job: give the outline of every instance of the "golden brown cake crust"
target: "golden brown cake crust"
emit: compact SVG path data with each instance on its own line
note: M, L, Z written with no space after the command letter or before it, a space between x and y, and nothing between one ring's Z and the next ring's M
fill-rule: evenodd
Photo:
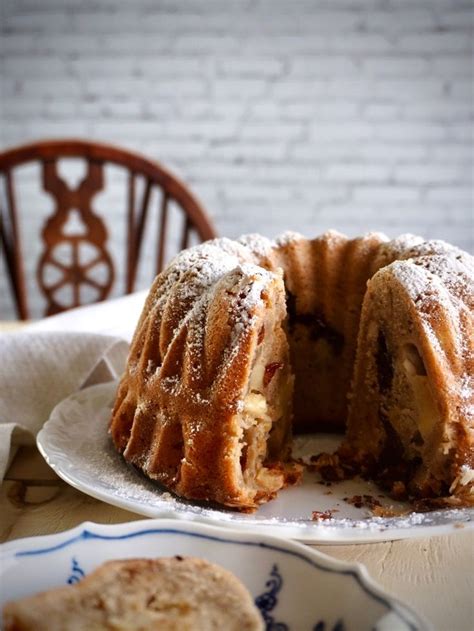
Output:
M133 340L127 370L120 384L110 426L112 440L125 459L179 495L192 499L212 500L233 507L248 510L269 499L296 475L281 466L290 450L292 414L295 431L344 430L349 411L348 398L364 312L361 305L374 293L383 296L386 279L397 270L416 269L434 277L451 299L437 306L437 319L456 299L456 291L465 291L473 277L471 257L443 241L426 241L409 234L390 240L379 232L352 239L332 230L310 241L296 233L287 233L272 241L258 235L247 235L236 241L221 238L186 251L178 256L153 284ZM472 443L460 437L456 458L460 460L451 493L471 475ZM454 358L443 365L443 390L436 404L445 415L450 396L446 379L451 375L460 378ZM465 405L455 426L459 436L472 433L472 407ZM464 328L463 341L472 320L472 303L467 303L454 316ZM359 409L354 398L363 398L356 378L352 398L352 410ZM268 365L275 375L270 386L263 384ZM296 375L292 407L288 404L293 386L292 372ZM408 308L415 323L419 305ZM433 370L433 383L441 383L439 375ZM463 274L456 272L462 258ZM441 335L439 325L432 330ZM471 351L465 347L464 358Z
M347 434L341 453L357 460L391 488L405 496L424 498L444 497L447 505L473 504L474 458L474 401L473 388L474 366L474 303L473 260L466 254L455 251L454 255L436 254L395 262L379 271L369 283L363 309Z
M126 460L177 493L193 499L212 500L232 506L251 508L270 498L285 485L287 479L283 468L270 467L261 483L245 485L239 460L242 454L242 433L241 420L249 387L250 374L261 346L271 344L275 359L285 370L279 371L274 383L289 371L286 337L281 327L285 314L283 281L280 273L270 272L245 261L250 255L243 247L224 240L219 245L212 243L186 253L164 273L157 277L146 304L131 347L127 371L120 385L110 427L112 439ZM288 453L289 430L284 432L278 455L280 460ZM269 313L274 315L272 323L267 322ZM287 426L291 418L284 412Z

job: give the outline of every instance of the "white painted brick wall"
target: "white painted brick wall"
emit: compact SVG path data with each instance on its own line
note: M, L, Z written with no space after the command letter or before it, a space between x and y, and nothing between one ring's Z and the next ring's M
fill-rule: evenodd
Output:
M394 235L407 230L432 238L445 238L472 250L473 186L473 0L226 0L163 0L152 2L145 0L4 0L0 3L1 37L1 108L0 147L5 147L33 139L77 135L116 143L144 152L173 168L187 181L209 210L220 233L232 236L255 230L271 236L289 227L312 236L332 226L353 235L375 229ZM39 252L32 189L24 185L25 238L36 245L29 250L28 269L33 269ZM110 196L102 200L103 205L116 205L122 194L118 182ZM1 317L11 316L11 307L2 305ZM119 212L115 206L111 215L119 221ZM4 273L0 290L4 298Z

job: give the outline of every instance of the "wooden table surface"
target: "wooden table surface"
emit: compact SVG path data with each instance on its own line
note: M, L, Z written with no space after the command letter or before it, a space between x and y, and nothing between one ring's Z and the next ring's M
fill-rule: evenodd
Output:
M441 631L472 631L474 627L474 532L461 529L456 533L437 537L380 543L349 545L317 545L313 547L335 558L346 561L363 563L373 578L391 593L409 604L431 622L434 628ZM23 537L56 533L73 527L87 520L103 523L115 523L143 519L142 516L117 508L90 497L76 490L57 477L44 461L34 446L20 449L9 470L1 488L0 505L0 540L4 542Z
M337 559L364 564L373 578L390 593L410 605L430 622L436 631L474 631L474 531L460 528L458 532L436 537L378 543L351 545L316 545L312 547ZM24 447L19 450L8 471L0 490L0 543L19 538L60 532L73 527L87 520L108 524L143 519L143 516L106 504L76 490L60 479L47 465L35 447ZM0 324L0 331L15 328Z

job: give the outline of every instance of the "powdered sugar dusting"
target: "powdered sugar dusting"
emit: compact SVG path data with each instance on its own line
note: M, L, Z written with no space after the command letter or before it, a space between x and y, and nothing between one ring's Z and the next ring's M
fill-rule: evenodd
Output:
M410 233L406 233L398 236L390 241L388 245L393 251L398 252L403 252L414 248L421 245L421 244L426 243L422 237Z
M332 495L326 495L327 488L316 483L312 477L307 478L294 494L295 489L287 489L274 501L262 507L254 514L243 514L210 505L189 502L176 497L125 464L122 458L113 448L107 433L107 427L111 404L115 394L116 384L110 383L91 387L66 400L56 408L50 421L46 424L39 437L41 448L49 463L59 475L85 492L128 510L151 517L172 516L228 525L235 528L261 530L314 542L334 543L389 540L394 538L446 533L461 525L467 528L473 525L474 509L447 509L425 513L409 513L392 518L373 517L341 500L347 489L336 484L331 487ZM311 510L325 503L335 506L338 501L340 510L336 517L319 524L311 521ZM303 455L313 453L318 447L313 441L322 439L307 436L301 446ZM362 482L354 482L354 493L374 493L373 487ZM319 443L319 449L328 447ZM462 474L470 475L466 469Z
M459 404L465 418L471 418L474 402L473 377L469 372L469 359L472 355L472 343L473 331L470 319L464 320L459 317L461 307L471 311L469 303L472 299L474 287L472 277L466 267L470 255L464 254L461 260L454 256L445 254L444 256L436 255L394 262L378 274L392 275L398 280L417 307L425 333L438 356L448 361L446 350L454 351L458 359L457 373L464 368L459 377L451 386L457 393Z
M251 251L251 253L260 258L264 258L270 256L275 247L275 241L267 238L257 233L250 233L242 236L238 239L238 243L242 244Z
M384 274L393 275L408 294L413 302L419 303L431 295L431 281L437 282L430 273L427 274L425 270L417 266L410 261L396 261L380 273Z
M297 232L287 232L272 241L256 234L245 235L235 242L224 238L205 243L180 253L158 278L152 291L151 307L149 321L160 328L160 342L169 351L178 346L174 357L179 355L185 363L184 371L175 359L177 374L163 378L161 385L166 392L179 396L184 392L191 402L206 406L226 375L226 370L240 352L249 332L255 331L264 306L263 294L278 277L276 273L265 270L259 263L272 268L272 261L267 261L280 250L291 259L294 250L284 251L285 247L307 240ZM413 235L404 235L387 243L385 235L370 233L355 240L362 259L365 254L364 248L380 255L379 263L402 258L383 269L378 274L390 274L398 280L418 308L430 346L447 362L446 344L438 330L440 322L436 313L446 314L451 325L448 336L453 336L453 345L459 358L467 353L466 341L472 333L458 315L462 305L468 307L472 296L472 269L469 256L441 241L426 242ZM213 325L222 316L229 325L225 333L225 346L219 352L219 367L213 367L213 394L208 391L204 395L201 387L204 374L202 358L206 356L206 340L211 339L208 321L210 312L214 312ZM459 398L466 410L472 409L472 384L465 378ZM144 358L143 364L144 379L154 379L158 374L155 360ZM319 238L327 240L328 248L347 237L332 231ZM191 432L197 433L202 429L190 421ZM470 274L471 287L466 281ZM167 360L167 354L163 359L163 365ZM215 313L221 310L216 319Z
M297 232L291 231L286 231L275 239L276 246L283 247L304 239L304 236Z
M416 242L418 238L414 238L413 243L407 242L402 248L407 250L407 251L405 256L411 258L421 256L429 256L438 254L451 256L461 252L458 248L442 240L435 240ZM403 243L401 240L401 246Z
M242 264L224 279L224 288L235 296L235 307L232 311L233 326L229 345L225 352L221 369L225 371L226 366L234 360L240 349L240 342L249 330L256 327L258 320L262 315L260 310L264 305L263 293L277 277L277 275L252 264Z
M180 253L162 275L161 285L155 289L156 300L155 307L162 312L167 305L168 317L172 316L175 322L174 338L187 326L187 349L195 356L202 355L206 334L206 315L221 290L237 296L230 345L225 354L222 369L235 357L239 350L239 340L243 339L245 332L255 324L255 312L261 300L262 290L275 276L255 263L271 257L272 253L287 245L305 239L300 233L288 231L272 241L258 234L243 235L238 241L222 238L205 243ZM403 258L414 257L404 261L396 261L387 268L400 282L421 311L429 312L429 306L435 301L448 313L455 327L461 327L457 314L456 298L468 300L472 295L472 263L469 257L443 241L424 241L418 236L406 234L387 242L387 237L380 233L370 233L361 239L362 244L375 239L380 241L380 251L390 253L389 257ZM443 355L443 350L431 319L425 318L424 327L427 335L436 351ZM338 241L345 236L335 231L329 231L319 238ZM457 330L457 345L465 343L466 331ZM189 370L199 372L199 363L191 362ZM466 278L471 274L471 286L466 288ZM466 274L466 264L471 264L471 270ZM148 374L152 373L150 362Z
M244 245L225 239L217 239L182 252L161 275L161 286L152 290L157 292L157 299L149 313L151 321L163 317L174 325L172 336L167 343L168 353L163 359L163 364L167 364L167 356L174 357L173 349L176 344L185 346L187 383L185 396L204 406L208 401L200 391L204 367L199 358L203 357L206 341L209 331L207 324L208 316L213 305L219 305L224 297L233 309L226 315L222 313L232 325L231 336L217 372L221 374L239 351L240 344L246 334L257 323L257 313L263 304L262 292L278 277L275 273L270 272L255 264L253 255ZM162 386L165 391L177 397L183 388L177 375L175 381L170 381L170 377L163 379ZM145 370L144 378L151 374L150 370ZM149 359L146 369L152 365Z
M461 380L460 395L461 405L465 411L468 422L471 427L474 422L474 375L470 374L465 374ZM470 431L474 432L474 429Z

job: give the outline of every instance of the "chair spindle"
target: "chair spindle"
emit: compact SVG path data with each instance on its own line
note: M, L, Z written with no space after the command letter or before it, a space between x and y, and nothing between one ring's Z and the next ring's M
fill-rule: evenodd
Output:
M135 205L136 183L136 174L132 171L129 172L128 187L127 214L127 232L125 236L126 260L126 293L131 293L133 290L133 274L132 272L134 263L136 238L135 233Z
M191 227L191 223L188 217L186 216L184 224L182 237L181 242L181 246L180 244L181 249L185 249L188 247Z
M165 255L165 251L166 233L168 217L168 202L169 198L165 190L162 195L161 202L160 216L158 248L156 270L156 274L158 274L162 271L164 263Z
M17 301L17 311L20 319L27 319L28 315L28 310L26 294L25 279L23 267L23 260L17 220L17 212L13 178L10 170L5 170L7 209L9 213L12 248L9 249L11 258L11 267L14 273L14 277L15 293Z
M131 278L131 283L132 291L135 284L138 263L140 255L144 230L148 214L150 197L152 186L152 180L146 178L145 188L143 193L141 207L136 221L135 238L135 242L133 248L133 262Z

